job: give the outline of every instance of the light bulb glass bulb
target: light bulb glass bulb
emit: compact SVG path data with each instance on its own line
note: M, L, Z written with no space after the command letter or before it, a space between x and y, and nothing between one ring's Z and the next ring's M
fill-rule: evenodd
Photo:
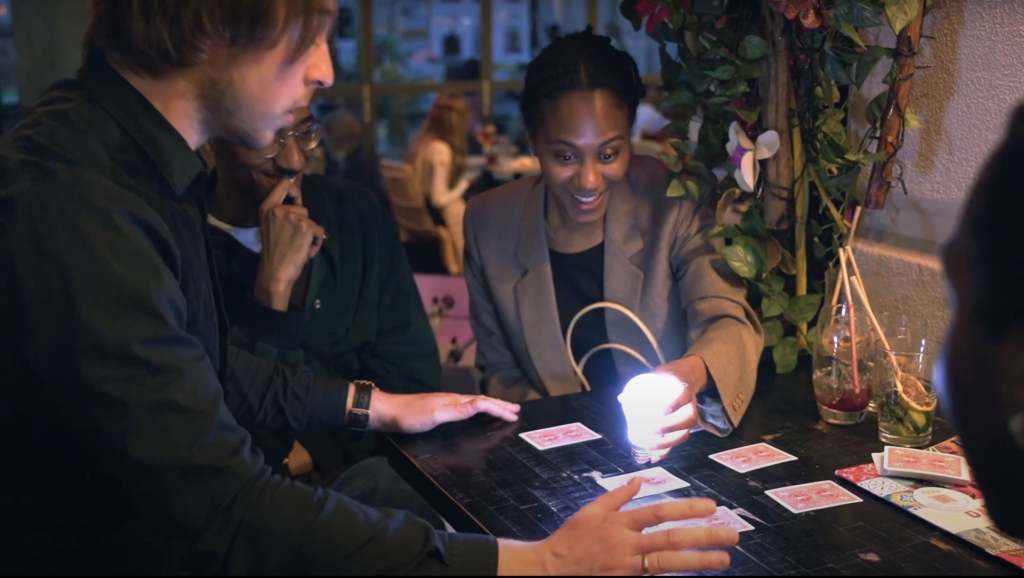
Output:
M655 432L668 407L684 393L684 385L672 376L648 373L637 376L628 382L619 398L625 416L627 427L627 436L633 447L633 456L640 464L649 461L649 450L657 444L660 438Z

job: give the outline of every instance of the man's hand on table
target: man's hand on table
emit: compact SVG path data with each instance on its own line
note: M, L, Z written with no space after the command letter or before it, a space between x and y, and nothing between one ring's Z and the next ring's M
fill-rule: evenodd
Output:
M374 390L371 397L369 429L376 431L412 434L426 432L444 423L461 421L482 413L510 422L518 421L519 405L481 395L463 395L451 393L391 394L378 390Z
M626 511L619 510L631 501L641 488L641 481L635 478L627 485L609 492L581 510L546 540L534 544L499 539L498 575L640 575L645 573L644 556L647 560L646 573L651 575L669 573L694 572L725 569L730 563L729 554L721 551L691 551L702 549L728 547L738 543L738 533L728 528L674 529L642 534L643 529L666 522L711 516L716 508L715 502L705 499L692 499L672 501Z

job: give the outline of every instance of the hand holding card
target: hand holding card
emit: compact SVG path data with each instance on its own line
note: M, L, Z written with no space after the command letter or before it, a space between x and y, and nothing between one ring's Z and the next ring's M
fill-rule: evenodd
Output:
M731 528L739 532L749 531L755 529L752 525L724 506L719 506L714 514L706 518L700 518L669 522L645 529L643 533L649 533L672 529L682 529L712 527L726 527Z

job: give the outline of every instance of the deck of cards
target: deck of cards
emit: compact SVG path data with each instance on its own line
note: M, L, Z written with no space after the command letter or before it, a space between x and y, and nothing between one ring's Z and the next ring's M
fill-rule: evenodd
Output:
M598 439L603 437L580 423L569 424L521 433L520 437L539 450L546 450Z
M954 486L968 486L971 481L971 474L965 458L960 456L899 447L887 446L883 453L872 454L875 467L880 475L887 477L895 477L927 481Z

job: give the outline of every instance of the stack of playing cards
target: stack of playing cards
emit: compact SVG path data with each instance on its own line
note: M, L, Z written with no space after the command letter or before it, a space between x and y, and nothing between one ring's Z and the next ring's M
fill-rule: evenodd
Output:
M883 453L873 453L872 457L879 474L885 477L896 477L921 480L954 486L968 486L971 481L971 475L965 458L961 456L899 447L887 446Z

